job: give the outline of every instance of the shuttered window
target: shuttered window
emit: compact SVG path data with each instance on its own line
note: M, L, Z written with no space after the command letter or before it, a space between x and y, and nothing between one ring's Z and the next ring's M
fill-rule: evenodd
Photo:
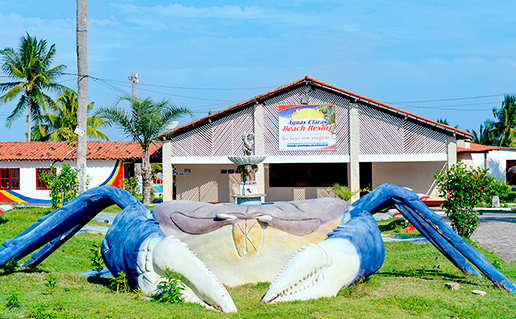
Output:
M20 169L18 168L1 168L0 171L0 189L17 190L21 189L20 188Z

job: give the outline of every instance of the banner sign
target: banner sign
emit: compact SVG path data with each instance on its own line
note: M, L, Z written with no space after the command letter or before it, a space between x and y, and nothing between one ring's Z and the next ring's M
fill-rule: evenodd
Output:
M335 117L335 105L279 105L279 150L283 151L330 150L336 150Z

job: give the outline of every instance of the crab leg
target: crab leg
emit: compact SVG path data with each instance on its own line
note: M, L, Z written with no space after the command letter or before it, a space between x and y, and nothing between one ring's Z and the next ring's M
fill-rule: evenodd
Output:
M28 263L34 266L41 262L51 253L65 242L76 232L79 225L83 226L87 223L101 211L106 207L116 203L123 208L138 201L124 191L115 188L111 186L102 186L88 191L69 202L64 206L38 219L35 223L15 237L4 242L0 248L0 266L12 259L20 259L26 256L32 252L47 244L37 256L35 261Z
M433 245L458 268L464 273L471 274L480 278L482 276L467 260L464 256L451 245L449 241L443 239L432 229L430 225L423 220L417 215L409 213L410 209L401 203L395 205L405 218L420 231L427 240Z
M358 212L365 210L373 214L386 207L399 204L402 200L405 206L416 205L423 205L426 209L424 214L435 216L439 219L441 218L425 206L419 199L418 195L406 189L390 184L383 184L377 188L372 192L361 198L350 207L350 215L353 216ZM477 270L470 265L464 256L451 245L447 240L443 240L439 233L430 229L428 224L407 213L405 209L400 209L401 214L410 222L444 255L457 267L463 272L475 275L481 277Z
M384 184L354 203L344 215L342 224L321 243L305 247L293 256L278 275L271 285L262 302L271 302L293 300L301 300L326 296L335 296L341 287L346 287L358 279L370 275L380 268L383 261L383 245L378 227L373 227L370 220L365 217L367 212L373 213L394 204L406 218L442 253L455 265L465 272L480 275L466 260L470 261L496 285L507 290L512 293L516 293L516 288L513 283L486 261L485 257L470 246L432 211L421 202L416 194L393 185ZM371 244L363 246L362 241L373 240Z
M473 264L496 285L509 291L516 294L516 288L512 282L486 261L485 257L468 244L449 226L442 221L440 217L428 208L423 202L419 201L419 196L407 190L391 184L383 184L369 194L363 197L352 206L359 210L357 211L366 210L373 213L380 210L381 207L389 206L394 204L402 214L406 218L432 243L455 265L464 272L473 274L479 276L480 274L466 261L468 260ZM350 214L355 215L354 209L350 209Z
M113 204L119 205L123 210L117 215L102 244L103 257L109 270L115 275L123 271L127 274L129 284L133 287L137 287L141 284L146 293L156 293L156 287L167 269L171 269L185 276L184 280L187 285L186 300L200 303L225 312L237 311L233 301L222 284L193 254L184 243L173 237L166 237L148 209L127 192L110 186L103 186L89 190L57 210L42 217L35 223L17 236L4 242L0 248L0 266L13 259L18 260L43 246L43 248L34 254L24 265L37 265L69 239L104 208Z
M424 225L429 234L433 234L434 237L440 238L441 241L446 241L469 260L489 279L496 285L501 288L505 289L514 294L516 294L516 286L506 277L486 260L485 257L464 241L451 227L446 224L438 217L434 216L436 214L426 214L427 207L423 204L412 203L412 208L405 204L401 204L397 205L404 215L410 215L416 218L420 223L420 225ZM414 224L415 228L419 227Z

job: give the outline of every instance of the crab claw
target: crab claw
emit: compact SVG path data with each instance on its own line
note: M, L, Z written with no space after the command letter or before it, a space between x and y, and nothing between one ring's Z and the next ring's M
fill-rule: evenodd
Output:
M324 241L316 245L311 244L302 248L290 259L271 285L265 296L263 297L262 302L271 303L281 301L304 300L325 297L335 296L342 287L351 284L355 278L359 270L360 260L355 248L347 239L336 239Z
M149 294L154 294L159 293L157 286L164 278L166 271L172 271L183 276L180 280L184 283L185 288L181 293L184 301L189 302L198 303L207 307L224 312L237 312L236 307L231 297L226 289L210 270L194 255L186 245L178 239L172 236L165 237L159 236L155 236L147 239L142 243L138 257L138 270L139 276L137 277L138 285L143 292Z
M272 303L282 301L303 300L335 296L342 287L348 286L357 280L373 273L382 266L385 252L379 229L371 215L367 213L361 213L354 218L343 223L325 240L316 245L311 244L300 249L286 264L277 276L262 299L263 303Z

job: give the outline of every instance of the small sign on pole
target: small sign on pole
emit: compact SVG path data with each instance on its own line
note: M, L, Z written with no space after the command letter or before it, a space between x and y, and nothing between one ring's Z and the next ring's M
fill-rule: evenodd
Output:
M74 131L74 133L81 137L86 133L86 130L83 128L79 126L77 126Z

